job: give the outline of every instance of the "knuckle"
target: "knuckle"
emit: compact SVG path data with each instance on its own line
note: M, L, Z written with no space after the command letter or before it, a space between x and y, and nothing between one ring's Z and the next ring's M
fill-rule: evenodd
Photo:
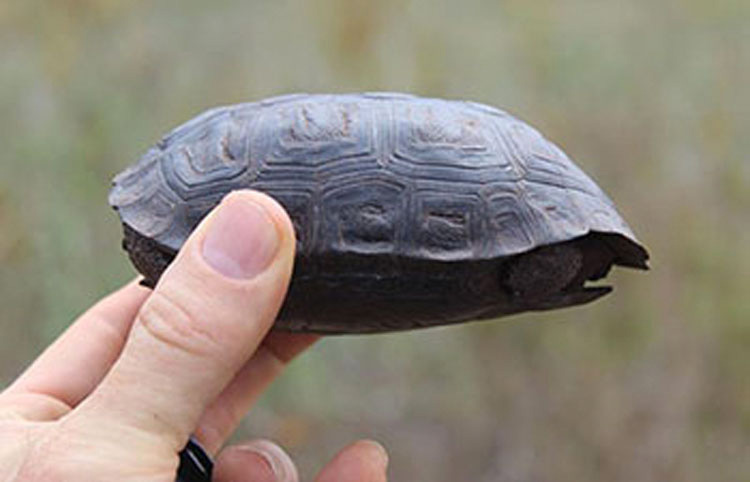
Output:
M139 313L136 324L151 337L161 344L179 351L187 352L192 355L205 356L216 352L220 344L211 330L205 319L192 313L169 295L156 289L152 294Z

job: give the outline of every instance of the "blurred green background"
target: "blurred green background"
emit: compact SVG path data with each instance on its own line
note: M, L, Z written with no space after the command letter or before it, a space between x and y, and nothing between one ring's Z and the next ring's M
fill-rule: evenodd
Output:
M105 201L112 176L134 160L163 133L208 107L297 91L322 92L389 90L480 101L507 109L533 124L562 147L609 193L653 256L652 272L615 272L616 293L592 305L550 313L518 316L502 321L402 334L326 339L294 364L247 419L239 436L267 436L285 445L308 476L341 446L358 436L376 437L390 449L394 481L647 481L750 480L750 134L750 2L743 0L665 0L407 1L327 0L221 1L27 0L0 2L0 379L6 384L84 308L135 275L120 247L121 226Z

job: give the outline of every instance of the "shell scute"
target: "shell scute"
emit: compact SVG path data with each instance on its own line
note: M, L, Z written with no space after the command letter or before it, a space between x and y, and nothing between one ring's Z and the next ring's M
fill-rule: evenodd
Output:
M131 228L170 248L178 248L195 225L228 191L244 188L259 189L277 197L290 213L299 235L299 253L345 252L394 255L452 261L503 257L580 236L592 231L619 234L636 244L635 238L606 195L557 147L532 127L498 109L478 104L382 93L354 95L293 95L211 110L173 130L136 164L115 178L110 201Z

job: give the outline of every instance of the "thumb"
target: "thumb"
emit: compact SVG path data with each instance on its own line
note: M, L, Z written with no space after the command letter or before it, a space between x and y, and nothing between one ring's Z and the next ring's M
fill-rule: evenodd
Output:
M191 235L138 314L121 356L99 386L71 415L99 431L110 431L113 426L146 432L180 449L195 428L202 413L256 349L273 322L283 299L290 278L294 255L294 234L291 222L281 206L267 196L256 192L238 191L227 196Z

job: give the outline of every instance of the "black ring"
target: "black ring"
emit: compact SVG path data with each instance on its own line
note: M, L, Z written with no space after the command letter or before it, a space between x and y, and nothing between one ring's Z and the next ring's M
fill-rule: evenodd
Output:
M195 439L192 436L185 447L180 453L180 461L177 473L176 482L210 482L213 468L213 463L211 458Z

